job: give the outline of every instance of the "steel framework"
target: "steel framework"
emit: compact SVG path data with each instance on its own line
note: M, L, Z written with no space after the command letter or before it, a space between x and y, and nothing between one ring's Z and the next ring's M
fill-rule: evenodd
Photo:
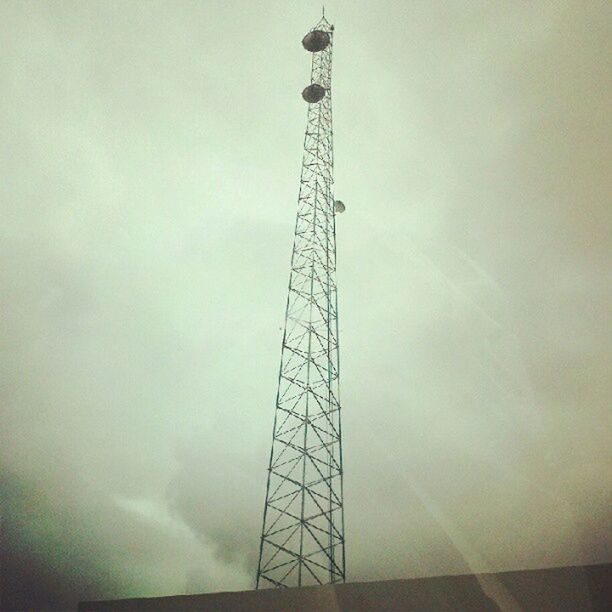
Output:
M330 37L327 47L312 54L311 83L321 85L326 91L321 101L309 103L288 294L270 459L256 584L257 588L295 586L345 582L345 555L342 454L340 416L337 288L335 281L336 259L335 209L333 193L333 161L331 79L333 36L334 29L324 16L310 32L325 32Z

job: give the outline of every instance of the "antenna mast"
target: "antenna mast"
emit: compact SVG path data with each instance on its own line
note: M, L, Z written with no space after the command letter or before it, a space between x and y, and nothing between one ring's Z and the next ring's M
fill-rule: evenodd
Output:
M321 20L302 40L303 47L312 54L311 83L302 92L308 111L282 350L257 576L256 588L283 587L345 582L345 555L342 452L340 418L337 290L335 281L336 261L335 214L344 210L344 204L334 202L331 85L332 52L334 27L325 19L324 8Z

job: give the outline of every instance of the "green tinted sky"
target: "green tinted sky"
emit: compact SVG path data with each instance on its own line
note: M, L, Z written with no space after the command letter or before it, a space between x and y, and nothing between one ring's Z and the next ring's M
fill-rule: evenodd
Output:
M30 562L32 574L14 572L14 582L41 582L39 571L71 584L57 598L105 597L251 588L261 519L306 109L299 92L308 81L309 59L299 40L321 14L319 2L14 2L0 3L0 205L1 360L3 500L12 558ZM609 561L610 296L610 11L605 2L327 2L326 12L336 27L334 54L335 193L348 204L338 226L348 571L351 581Z

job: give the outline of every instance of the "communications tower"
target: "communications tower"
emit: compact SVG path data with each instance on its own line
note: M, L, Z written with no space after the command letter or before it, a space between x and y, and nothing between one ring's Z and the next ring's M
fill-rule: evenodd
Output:
M312 57L310 84L302 92L308 110L282 350L256 584L257 588L311 585L345 582L345 555L342 454L340 416L337 288L335 280L336 260L335 214L344 211L344 205L333 198L333 168L331 78L333 39L334 28L324 16L304 38L302 44Z

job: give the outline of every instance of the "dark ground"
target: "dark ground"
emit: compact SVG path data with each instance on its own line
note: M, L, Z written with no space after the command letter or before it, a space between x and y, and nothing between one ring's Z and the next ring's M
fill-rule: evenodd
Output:
M357 612L366 611L475 611L519 610L543 612L548 611L567 611L586 612L612 609L612 564L578 567L564 567L539 570L527 570L491 574L446 576L406 580L328 585L324 586L154 598L80 603L79 612L142 611L254 612L343 611Z

